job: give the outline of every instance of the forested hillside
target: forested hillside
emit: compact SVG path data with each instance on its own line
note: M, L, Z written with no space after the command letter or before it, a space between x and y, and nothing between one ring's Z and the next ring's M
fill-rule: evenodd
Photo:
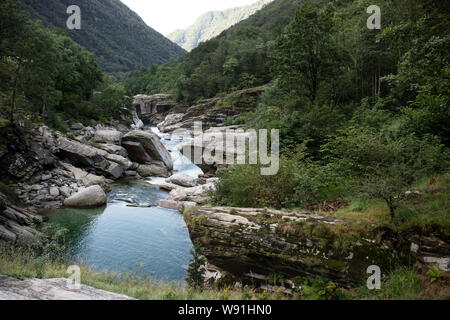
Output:
M54 26L65 29L74 41L95 55L102 70L109 73L116 73L125 72L154 64L163 64L174 58L184 55L184 50L145 24L142 19L119 0L54 0L50 1L28 0L21 0L23 7L35 17L41 19L46 26ZM69 16L66 12L69 5L77 5L81 8L82 20L81 30L66 30L66 22Z
M187 104L198 99L219 96L235 90L269 84L255 111L228 119L228 124L244 124L249 128L280 129L282 151L279 175L266 177L260 176L258 166L236 166L222 174L217 194L217 203L235 206L291 208L314 202L361 195L386 201L393 217L404 192L420 179L448 169L448 156L450 112L449 104L449 9L444 1L399 1L383 0L378 3L382 13L382 30L370 30L367 25L369 1L300 1L276 0L252 16L201 45L185 56L162 67L154 66L131 73L125 79L125 85L130 91L143 93L174 92L178 100Z
M217 37L203 43L182 58L161 67L155 66L130 73L125 81L127 87L134 93L145 93L174 92L178 99L191 102L201 97L207 98L212 97L219 93L223 93L268 83L272 78L269 60L269 53L274 41L280 34L304 0L278 0L268 4L262 9L243 21L225 31ZM322 4L328 2L325 0L317 0L316 4Z
M125 89L120 85L116 83L114 77L104 75L100 69L93 54L87 51L70 39L64 31L56 28L52 29L44 27L41 21L31 19L28 14L20 10L20 3L15 0L5 0L0 3L0 30L1 34L0 51L0 117L2 121L2 125L14 127L19 119L27 122L43 122L59 130L64 131L68 129L65 120L80 121L88 123L92 120L105 120L113 118L120 118L122 114L128 114L127 107L131 106L129 101L124 98L126 94Z

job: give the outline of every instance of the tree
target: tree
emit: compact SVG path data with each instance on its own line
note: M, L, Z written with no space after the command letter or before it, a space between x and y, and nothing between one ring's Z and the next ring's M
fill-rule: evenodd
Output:
M335 73L335 66L338 62L336 48L337 47L333 40L332 35L334 28L333 13L335 9L333 5L329 5L320 10L313 6L304 4L301 9L297 11L292 21L287 27L285 31L278 39L274 57L274 67L282 82L283 86L296 93L308 96L312 102L316 99L321 82L328 77Z
M206 270L204 266L207 260L202 256L202 251L199 243L196 242L193 249L190 250L190 252L193 257L188 267L187 273L186 280L190 288L199 288L203 287L204 283L204 277Z
M334 171L339 173L347 182L351 190L357 194L362 194L374 199L383 199L389 207L391 218L394 219L396 209L405 197L408 190L417 179L438 171L445 165L445 155L442 151L442 146L435 138L419 139L413 135L397 137L378 130L358 127L349 127L344 134L336 138L325 146L323 150L331 153L334 158L330 165Z

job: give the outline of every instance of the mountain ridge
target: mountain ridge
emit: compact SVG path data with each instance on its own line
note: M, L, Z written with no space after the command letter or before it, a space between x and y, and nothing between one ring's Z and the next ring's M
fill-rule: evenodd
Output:
M200 44L199 43L206 41L218 35L223 31L227 29L252 15L273 0L259 0L259 1L249 5L231 8L220 11L210 11L201 15L196 19L195 23L186 29L179 29L174 31L167 36L168 38L182 47L189 52Z
M102 70L111 73L119 74L155 64L164 64L172 59L184 55L185 51L177 45L149 26L145 24L141 17L119 0L55 0L49 1L21 0L22 7L34 17L43 21L46 26L63 28L73 40L95 55ZM66 30L66 21L69 16L66 12L67 6L76 5L81 8L82 25L81 30Z

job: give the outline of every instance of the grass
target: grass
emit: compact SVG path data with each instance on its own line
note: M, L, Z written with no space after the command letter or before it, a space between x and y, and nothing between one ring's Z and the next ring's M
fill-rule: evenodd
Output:
M255 300L262 299L273 299L281 297L279 293L269 294L265 292L258 294L246 287L242 289L231 289L227 288L222 290L212 289L195 290L188 288L185 284L178 282L167 283L127 272L123 274L111 272L93 272L86 264L80 265L81 271L81 283L90 286L107 291L126 295L141 300L234 300L251 299ZM0 274L10 276L18 279L35 278L41 279L62 278L68 278L67 270L70 264L61 259L56 259L52 260L45 256L37 257L30 249L13 247L10 248L4 248L0 250Z
M365 285L352 290L342 291L342 298L356 300L444 300L450 300L450 285L448 277L440 279L436 282L432 282L430 277L419 273L418 271L412 268L399 268L390 273L382 282L380 290L369 290Z
M194 290L179 282L168 283L129 273L120 274L111 272L94 272L86 265L80 265L81 271L81 283L90 286L107 291L126 295L141 300L269 300L292 299L282 294L281 289L271 293L265 292L256 292L247 286L241 289L212 289ZM351 300L380 300L391 299L400 300L433 299L450 299L450 279L444 277L432 281L429 275L421 275L414 269L401 268L395 270L382 281L381 290L369 291L365 285L351 290L335 288L332 299ZM60 278L65 278L70 275L66 272L70 264L60 259L50 259L46 256L37 256L31 251L25 248L5 247L0 250L0 274L7 275L18 279L35 278L43 279ZM325 286L305 285L303 290L292 298L306 300L327 299L325 288L329 287L329 283L324 282ZM313 279L308 281L313 284L317 282Z
M421 234L426 234L437 233L446 236L450 235L450 174L447 173L436 179L429 179L423 180L418 183L411 189L420 192L420 194L412 194L402 202L400 206L396 211L395 216L393 221L390 220L389 209L384 201L378 200L369 200L361 198L351 199L350 206L333 213L333 216L344 219L345 223L355 229L363 229L370 230L382 226L387 226L396 231L401 232L415 232Z

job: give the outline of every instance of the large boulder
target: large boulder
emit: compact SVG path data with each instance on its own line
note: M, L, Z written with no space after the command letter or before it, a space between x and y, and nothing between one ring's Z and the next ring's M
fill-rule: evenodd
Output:
M119 155L126 158L128 157L128 154L125 148L124 147L113 144L97 144L97 147L111 154L114 154Z
M104 191L99 185L95 185L81 190L65 200L63 204L67 207L80 208L99 207L98 206L106 205L107 199L106 195Z
M66 158L73 164L77 166L86 167L104 168L109 165L104 157L108 152L83 144L76 141L70 140L62 136L58 136L59 155Z
M119 155L113 154L107 154L106 157L106 159L110 161L118 164L125 170L126 170L130 169L133 165L131 161Z
M140 165L137 170L137 173L142 177L168 177L170 174L169 170L164 166L162 166L157 164L153 164L151 165Z
M367 279L367 268L372 265L378 265L384 273L388 273L391 268L399 263L408 263L409 256L409 245L404 246L388 233L374 233L373 237L367 234L360 235L356 232L343 233L349 226L344 221L334 217L295 212L282 211L267 209L217 207L209 208L203 207L185 211L184 216L193 242L198 241L208 262L228 272L247 283L257 282L262 278L266 279L272 274L282 275L286 281L299 277L321 277L347 287L357 286Z
M120 145L123 134L119 131L111 129L106 129L102 130L98 130L95 132L94 139L93 137L94 142L103 143L117 144Z
M70 164L61 162L61 166L70 173L73 178L78 182L78 184L88 187L95 185L99 185L106 184L106 180L103 176L99 176L86 172L86 171L71 165Z
M107 160L107 157L114 158L109 153L103 150L68 139L62 136L58 136L59 154L60 156L67 159L69 162L78 167L89 168L94 169L99 173L113 179L117 179L121 177L124 171L121 165L115 162Z
M122 144L127 150L131 159L139 163L144 164L151 164L156 161L162 161L169 170L173 170L173 162L170 154L161 142L159 137L155 134L151 132L145 131L136 130L128 133L122 138L123 143ZM146 151L147 157L142 153L142 149Z
M180 173L176 174L167 179L166 182L177 185L185 187L195 187L196 185L195 178L183 173Z

